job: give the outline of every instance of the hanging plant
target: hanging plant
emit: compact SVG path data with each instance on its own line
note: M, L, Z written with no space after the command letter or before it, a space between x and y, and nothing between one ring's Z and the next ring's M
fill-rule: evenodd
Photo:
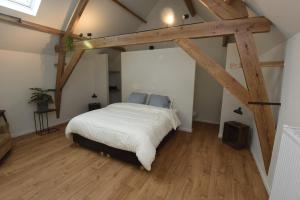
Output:
M74 49L74 40L72 36L68 35L65 40L66 47L67 51L73 51Z

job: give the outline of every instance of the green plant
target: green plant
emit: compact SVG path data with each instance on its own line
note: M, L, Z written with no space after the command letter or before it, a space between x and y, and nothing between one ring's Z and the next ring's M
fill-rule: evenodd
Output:
M68 35L65 40L66 47L67 51L73 51L74 49L74 40L72 36Z
M51 95L47 94L50 92L56 91L53 89L48 89L34 88L30 88L30 89L32 92L31 99L30 97L29 103L36 103L38 104L43 103L47 103L49 104L53 103L53 99Z

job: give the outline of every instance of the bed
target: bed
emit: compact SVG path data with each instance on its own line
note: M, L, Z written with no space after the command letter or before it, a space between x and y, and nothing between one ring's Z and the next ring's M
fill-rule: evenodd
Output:
M176 130L180 123L175 110L147 105L131 103L116 103L101 109L82 114L70 120L66 128L66 137L75 141L80 141L87 146L93 146L102 145L101 149L109 149L114 154L122 157L122 153L129 152L135 154L136 158L145 169L149 171L151 170L151 165L155 158L156 153L156 149L164 139L172 130Z

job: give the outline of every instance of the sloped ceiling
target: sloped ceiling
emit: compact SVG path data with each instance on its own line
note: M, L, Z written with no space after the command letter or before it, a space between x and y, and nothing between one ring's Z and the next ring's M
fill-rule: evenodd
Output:
M300 1L298 0L245 0L245 1L249 7L255 11L258 15L265 16L274 23L275 26L284 34L286 38L288 38L294 35L299 32L300 32L300 28L298 20L300 19Z
M91 32L93 37L97 37L127 33L133 32L140 26L141 22L110 0L90 0L90 1L74 33L86 33ZM37 53L54 54L54 47L58 42L58 37L48 34L30 30L6 24L0 23L0 33L1 37L0 42L0 49ZM20 13L0 6L0 12L6 14L22 18L22 19L59 29L64 30L73 11L77 1L73 0L42 0L41 5L36 17ZM148 14L157 1L158 0L122 0L121 2L143 17L146 18Z
M90 1L75 31L77 33L83 33L85 34L89 32L93 33L93 37L100 37L128 33L136 31L140 27L142 23L110 0L90 0ZM288 38L299 32L300 32L300 26L298 26L296 20L300 18L300 0L245 0L248 6L252 9L259 15L263 15L270 19L279 30ZM47 34L29 30L22 28L0 23L0 34L1 36L0 49L4 49L37 53L41 53L54 54L53 48L58 42L58 37ZM75 6L77 1L73 0L42 0L40 8L36 17L20 13L6 8L0 7L0 12L6 14L15 16L23 19L59 29L65 29L68 20ZM148 15L157 2L162 0L120 0L139 15L146 19ZM212 14L203 6L199 2L199 0L193 0L198 14L206 21L216 20L216 17Z

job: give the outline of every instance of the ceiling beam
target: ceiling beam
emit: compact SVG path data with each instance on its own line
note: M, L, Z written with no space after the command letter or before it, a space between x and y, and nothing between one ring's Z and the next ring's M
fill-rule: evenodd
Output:
M24 28L41 32L59 36L63 36L65 33L66 32L55 28L50 27L24 20L23 19L1 13L0 14L0 22ZM78 35L74 34L72 34L72 37L79 39L79 38L81 39Z
M224 0L197 0L200 2L205 6L212 12L221 19L224 20L239 19L248 17L248 12L244 2L241 1L243 0L233 0L225 2Z
M74 49L92 49L107 48L117 46L123 46L140 44L144 44L164 42L173 41L177 39L190 38L198 38L213 37L227 35L233 35L240 28L245 28L254 33L269 32L271 27L270 21L263 17L254 17L256 18L251 18L234 20L218 21L179 26L154 30L135 33L94 39L82 41L74 42Z
M143 18L137 14L125 5L118 0L112 0L113 2L122 8L137 19L144 23L147 23L147 21Z
M193 6L193 1L191 0L184 0L187 7L191 16L194 17L196 15L196 11L194 5Z

